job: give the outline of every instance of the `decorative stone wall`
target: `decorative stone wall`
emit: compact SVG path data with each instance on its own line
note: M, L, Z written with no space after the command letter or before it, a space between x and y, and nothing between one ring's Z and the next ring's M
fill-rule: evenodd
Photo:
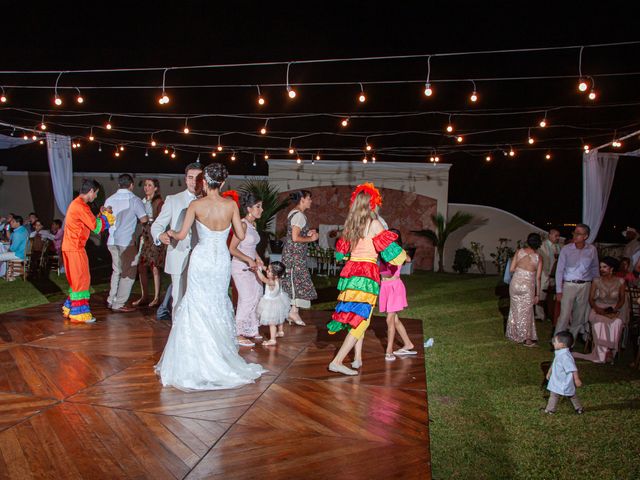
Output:
M422 195L405 191L381 188L380 192L383 197L383 204L380 213L391 228L397 228L401 233L403 242L406 247L416 247L416 252L413 259L415 268L426 270L433 270L435 249L429 240L410 232L414 230L434 229L431 217L437 212L437 203L435 199ZM349 186L323 186L306 188L312 192L313 202L311 209L306 212L310 228L318 228L319 224L343 224L348 210L350 197L353 187ZM286 230L286 213L284 212L277 216L276 231L279 235ZM282 197L287 198L290 192L282 192Z

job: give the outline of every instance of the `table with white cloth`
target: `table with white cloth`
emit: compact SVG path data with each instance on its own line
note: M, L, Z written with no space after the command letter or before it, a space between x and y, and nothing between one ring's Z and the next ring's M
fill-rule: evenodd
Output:
M6 273L7 263L6 261L2 261L4 262L0 262L0 278L4 277ZM5 253L9 251L9 244L5 242L0 242L0 253Z

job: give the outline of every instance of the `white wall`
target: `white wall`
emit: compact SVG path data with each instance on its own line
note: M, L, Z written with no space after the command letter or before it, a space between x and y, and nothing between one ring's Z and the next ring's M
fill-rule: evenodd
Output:
M449 175L450 164L413 163L403 162L381 162L363 164L363 162L324 160L317 161L313 166L309 160L301 164L297 164L293 159L284 160L269 160L269 182L278 187L280 191L286 191L311 187L347 185L355 185L365 182L372 182L378 187L412 192L436 199L438 212L447 215Z
M453 271L452 267L456 249L463 248L469 248L472 241L477 242L484 246L485 265L487 273L498 273L491 261L490 253L495 253L500 238L506 238L512 240L508 245L514 249L518 240L524 241L530 233L539 233L544 236L547 232L506 211L492 207L480 205L449 203L448 219L459 211L467 212L473 215L474 219L471 224L454 232L449 236L444 253L444 265L446 271ZM475 267L470 271L477 272Z

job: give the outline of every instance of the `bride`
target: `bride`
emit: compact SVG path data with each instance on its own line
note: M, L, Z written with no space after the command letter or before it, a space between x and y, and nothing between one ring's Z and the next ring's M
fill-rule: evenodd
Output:
M224 198L219 194L227 176L226 166L214 162L204 169L204 186L206 194L203 198L193 201L189 206L180 232L169 231L167 235L176 240L183 240L195 221L199 240L191 255L189 267L186 294L177 306L170 335L161 358L155 368L164 386L172 386L182 390L208 390L232 388L251 383L265 372L259 364L247 364L238 353L233 308L228 293L230 278L230 254L226 243L232 223L236 236L242 239L244 232L237 205L233 200Z

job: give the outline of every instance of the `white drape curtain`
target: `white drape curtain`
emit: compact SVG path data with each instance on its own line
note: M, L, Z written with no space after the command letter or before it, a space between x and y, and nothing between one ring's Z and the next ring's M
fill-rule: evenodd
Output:
M615 172L619 158L619 154L609 153L601 153L597 151L593 151L583 154L583 206L582 223L589 225L591 232L588 242L593 243L596 238L604 217L614 178Z
M61 212L66 215L67 207L71 203L73 194L73 175L71 147L70 137L47 133L47 140L48 160L56 205Z

